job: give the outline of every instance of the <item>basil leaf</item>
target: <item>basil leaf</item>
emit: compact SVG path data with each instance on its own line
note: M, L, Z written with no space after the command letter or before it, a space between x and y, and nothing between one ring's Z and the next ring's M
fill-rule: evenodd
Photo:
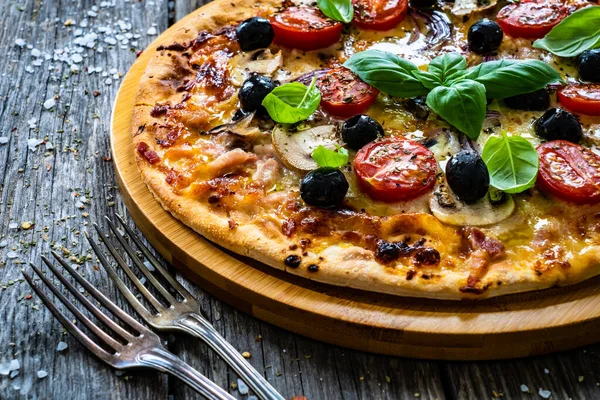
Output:
M351 0L317 0L317 4L321 11L328 17L334 20L346 23L348 23L352 21L354 14L354 9Z
M546 50L558 56L565 57L571 57L576 56L586 50L600 47L600 7L596 7L592 6L578 10L570 15L553 28L545 37L534 42L533 47Z
M441 56L436 57L429 63L428 67L428 71L440 77L442 82L445 82L448 77L458 71L465 70L467 67L466 59L461 55L457 53L448 53Z
M519 136L508 136L503 130L502 137L490 137L483 148L482 157L488 169L490 176L490 184L496 188L508 193L519 193L532 187L535 183L539 166L538 154L532 144L527 140Z
M347 164L349 159L348 152L345 148L338 147L337 151L331 150L321 145L319 145L312 153L312 157L317 164L321 167L329 167L338 168L343 166Z
M550 84L561 80L560 75L550 65L538 60L526 60L522 61L512 60L497 60L499 61L484 62L475 67L469 69L466 75L460 77L459 79L470 79L482 83L485 87L487 97L500 99L526 93L529 93L543 88Z
M454 83L450 86L438 86L429 93L426 99L426 104L436 113L450 124L466 134L470 139L475 140L479 137L486 114L486 103L485 88L482 84L472 80L461 80Z
M320 92L316 87L316 78L313 79L309 87L297 82L288 83L277 87L265 97L262 103L271 117L275 122L292 124L306 119L310 117L320 104L321 96Z
M385 93L394 97L407 98L421 96L427 94L428 90L417 78L412 75L412 72L418 70L417 66L409 61L399 57L392 53L378 50L368 50L352 55L344 64L345 67L351 70L367 83Z
M443 85L448 85L450 80L463 71L465 71L467 67L466 59L461 55L457 53L448 53L435 58L428 64L428 74L436 77L438 82Z
M426 88L432 90L436 87L443 85L443 81L436 75L427 71L414 70L416 71L412 71L413 76L417 78Z
M428 66L428 72L417 70L412 72L415 77L420 80L425 87L432 90L436 87L442 85L447 85L450 79L459 73L463 73L466 69L467 65L465 58L461 55L457 53L447 53L432 60Z

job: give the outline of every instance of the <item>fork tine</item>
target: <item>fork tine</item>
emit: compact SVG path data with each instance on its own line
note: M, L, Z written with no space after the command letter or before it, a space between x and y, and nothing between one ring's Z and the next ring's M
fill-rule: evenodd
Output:
M21 271L24 277L32 289L51 312L68 331L85 347L105 362L112 364L114 356L99 346L85 334L71 321L61 312L57 309L52 301L34 284L32 279L25 271Z
M134 337L133 335L125 330L102 312L100 309L84 296L67 280L63 274L59 272L57 268L52 264L48 258L42 255L41 258L46 265L62 283L87 309L91 311L93 315L105 324L117 334L127 341L131 341Z
M74 306L72 302L67 299L35 265L31 264L32 268L45 284L54 294L71 312L75 317L79 320L101 340L114 350L117 352L124 346L103 331L92 321Z
M112 221L107 217L105 217L110 229L113 233L126 252L130 257L139 270L141 271L148 280L161 294L170 304L175 304L177 301L163 286L154 276L142 262L137 255L129 245L124 239L118 232L116 227Z
M109 276L117 286L118 289L139 314L147 321L151 321L154 317L150 311L142 304L128 288L122 280L116 273L114 269L112 268L99 248L98 244L92 239L87 231L83 231L86 237L99 259L101 264L107 272ZM163 308L162 305L159 307ZM143 289L147 291L144 287Z
M163 277L186 299L186 301L195 300L188 290L186 289L174 278L166 270L156 258L149 250L139 239L135 233L128 226L120 215L116 214L116 216L120 223L127 232L130 238L142 252L144 256Z
M95 223L92 223L100 239L104 244L115 259L120 268L122 269L137 288L146 298L152 304L155 309L159 311L165 308L148 289L144 285L137 277L127 263L123 259L112 244L105 237L99 226Z
M70 274L98 301L114 315L118 317L122 321L127 324L139 333L145 332L146 328L126 313L119 307L92 285L84 278L76 272L73 269L66 261L61 258L59 254L52 250L53 255Z

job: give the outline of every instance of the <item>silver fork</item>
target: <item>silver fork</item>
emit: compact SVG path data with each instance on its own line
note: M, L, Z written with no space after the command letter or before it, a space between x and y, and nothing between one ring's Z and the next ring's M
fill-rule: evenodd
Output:
M104 257L97 243L85 232L86 236L98 258L110 277L124 296L144 320L156 330L175 331L184 332L200 338L225 360L228 365L252 388L257 396L264 400L285 400L268 382L265 378L248 363L233 346L228 343L216 330L211 323L198 313L199 306L195 298L180 284L173 278L127 225L118 214L117 218L129 237L156 271L179 293L183 300L179 301L161 284L141 260L110 219L105 217L111 230L129 257L150 283L168 303L168 307L161 304L137 277L112 244L102 232L96 223L93 223L98 235L118 264L139 291L157 311L155 315L138 300Z
M122 327L110 318L98 307L89 300L72 284L65 277L46 257L42 256L44 262L52 272L85 308L113 332L114 337L108 334L84 314L69 300L61 292L34 264L30 265L42 281L52 292L87 329L92 332L104 346L98 344L62 313L26 272L21 272L31 287L46 306L69 332L89 350L103 361L115 368L120 369L147 367L170 373L179 378L210 400L233 400L234 398L221 388L173 354L164 348L156 334L136 321L95 288L56 253L51 252L57 260L97 301L137 334L133 334Z

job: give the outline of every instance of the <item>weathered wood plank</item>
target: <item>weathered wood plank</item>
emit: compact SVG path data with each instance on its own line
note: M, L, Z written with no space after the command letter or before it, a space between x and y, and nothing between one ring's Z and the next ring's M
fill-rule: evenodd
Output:
M9 138L8 144L0 144L0 328L0 364L16 358L20 363L19 374L13 378L0 375L0 398L123 399L165 399L169 394L165 375L147 371L133 374L131 379L116 376L113 370L94 358L70 336L64 335L62 327L40 303L37 298L24 298L32 292L25 283L20 283L20 270L28 262L40 263L40 254L48 254L50 249L68 249L74 265L90 251L81 234L85 221L99 218L113 209L111 200L116 194L112 164L102 159L109 156L108 135L110 114L119 79L107 82L112 68L124 73L135 58L133 48L142 49L154 38L146 32L154 22L159 30L166 28L166 1L119 3L118 7L99 7L101 2L82 0L41 2L33 0L1 2L0 61L0 136ZM92 260L80 264L79 269L112 298L123 304L113 285L105 280L103 272L96 272ZM98 34L94 50L76 51L75 39L91 32ZM72 64L81 70L76 75L67 63L52 59L55 49L68 48ZM104 39L128 34L140 34L138 39L131 37L128 44L111 45ZM42 139L54 145L54 150L47 150L44 143L38 145L35 152L28 149L28 139ZM101 67L109 75L89 74L83 69L88 66ZM58 353L55 348L61 340L70 346L65 352ZM48 110L41 104L54 97L57 104ZM20 47L16 39L21 39L34 48ZM49 375L41 380L35 373L46 370ZM23 222L34 224L30 229L20 228ZM101 33L101 27L109 28L113 31ZM37 59L41 60L41 66L31 65Z
M600 373L597 367L600 356L600 344L582 349L539 357L504 361L488 362L449 363L444 368L444 374L450 394L453 398L464 399L475 399L490 398L497 396L508 399L542 398L539 394L550 395L552 399L587 399L600 398Z

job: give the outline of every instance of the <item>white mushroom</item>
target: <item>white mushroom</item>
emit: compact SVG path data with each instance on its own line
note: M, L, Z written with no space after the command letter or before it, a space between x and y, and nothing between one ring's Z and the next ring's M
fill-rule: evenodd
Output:
M492 204L488 195L473 204L466 204L454 196L446 184L441 184L431 196L429 204L431 211L436 218L445 223L460 226L483 226L497 223L509 217L513 212L515 208L515 203L511 196L506 194L506 199L500 204Z
M320 145L333 150L341 143L336 134L338 128L334 125L323 125L296 132L288 132L279 126L275 128L272 135L272 142L276 153L282 162L287 167L300 172L308 172L319 167L311 156L313 151Z
M272 76L282 65L282 55L280 51L273 55L269 49L261 49L256 51L247 53L245 52L240 53L233 57L231 61L232 70L231 75L232 84L239 86L249 77L251 73L256 73L267 76Z
M456 0L453 7L451 11L453 15L460 17L467 15L469 15L474 12L478 12L486 10L495 6L497 2L496 0L484 1L486 0Z
M260 134L260 130L257 126L252 126L251 123L253 120L255 113L253 112L238 120L228 123L217 126L208 132L210 134L216 134L225 132L233 134L244 137Z

